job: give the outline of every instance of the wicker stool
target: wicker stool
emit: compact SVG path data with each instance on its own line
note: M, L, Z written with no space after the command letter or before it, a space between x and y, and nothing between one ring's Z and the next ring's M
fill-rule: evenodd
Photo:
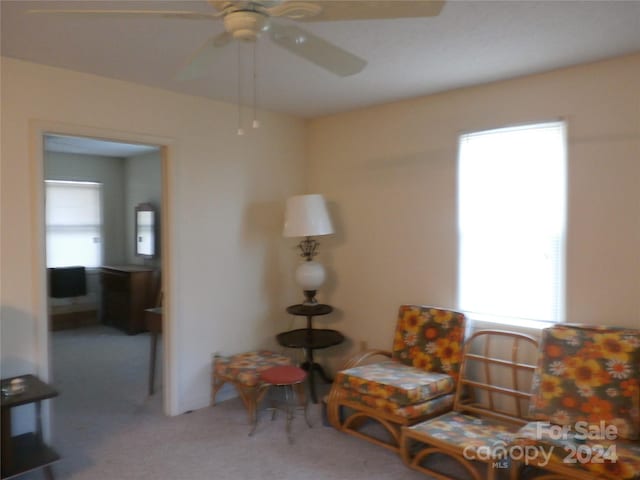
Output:
M291 432L291 425L296 407L292 404L295 396L296 397L300 408L304 409L304 415L307 425L312 427L307 415L307 401L303 383L307 375L305 371L298 367L291 365L284 365L269 368L261 372L260 376L263 382L283 391L284 395L286 418L286 430L289 442L292 443L293 439ZM277 408L272 405L272 420L275 419ZM254 430L257 423L257 418L253 428Z
M217 355L214 357L211 406L215 405L216 394L227 381L233 384L248 411L249 423L253 426L252 433L256 423L256 410L258 402L263 398L268 386L260 378L260 372L275 366L291 365L291 361L288 357L264 350L244 353L226 357Z

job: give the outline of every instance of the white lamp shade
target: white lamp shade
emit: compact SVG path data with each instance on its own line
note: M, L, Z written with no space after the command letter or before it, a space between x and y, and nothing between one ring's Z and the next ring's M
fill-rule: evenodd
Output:
M310 194L290 197L286 202L285 221L283 233L283 237L305 237L325 235L334 233L333 225L329 216L324 197L320 194Z

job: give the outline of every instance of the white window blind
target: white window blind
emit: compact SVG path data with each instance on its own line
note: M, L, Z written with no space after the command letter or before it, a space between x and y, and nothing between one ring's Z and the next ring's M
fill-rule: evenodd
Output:
M102 237L101 184L92 182L58 181L46 180L45 185L46 209L46 250L48 267L80 266L95 267L102 265Z
M473 318L487 319L501 323L524 324L528 321L551 322L562 321L564 314L564 250L566 190L566 141L564 122L553 122L465 134L460 137L458 175L459 279L459 307Z

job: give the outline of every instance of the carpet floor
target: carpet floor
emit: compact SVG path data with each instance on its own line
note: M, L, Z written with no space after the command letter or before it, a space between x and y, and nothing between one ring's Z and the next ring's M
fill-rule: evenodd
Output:
M250 480L254 479L339 480L426 480L426 476L406 468L399 457L392 452L339 432L322 424L320 405L311 404L309 414L313 427L309 429L300 415L293 423L294 444L287 442L284 414L273 420L263 411L255 435L249 438L246 411L238 398L221 403L213 408L205 408L175 417L164 417L161 406L161 394L147 395L149 336L145 334L130 336L108 327L97 326L53 332L53 383L61 395L52 401L52 444L63 458L53 467L57 479L142 480ZM32 472L23 479L42 478L42 472Z

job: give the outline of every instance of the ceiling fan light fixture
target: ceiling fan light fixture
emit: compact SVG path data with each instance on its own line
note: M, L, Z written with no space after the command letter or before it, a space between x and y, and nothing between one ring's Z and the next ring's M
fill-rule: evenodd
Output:
M234 39L246 41L255 41L261 32L266 29L268 22L267 16L257 11L235 11L227 14L224 18L224 24L226 31L230 33Z

